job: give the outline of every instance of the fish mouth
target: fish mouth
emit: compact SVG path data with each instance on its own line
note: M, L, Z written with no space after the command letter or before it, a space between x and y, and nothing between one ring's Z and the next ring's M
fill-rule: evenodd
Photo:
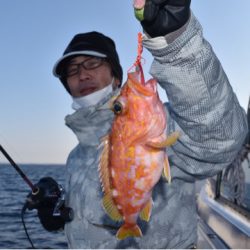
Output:
M156 80L152 78L153 79L148 80L145 84L142 83L138 80L139 76L138 72L131 72L133 73L128 73L128 86L132 89L134 89L141 94L145 95L146 96L152 96L156 94L157 90L157 86Z

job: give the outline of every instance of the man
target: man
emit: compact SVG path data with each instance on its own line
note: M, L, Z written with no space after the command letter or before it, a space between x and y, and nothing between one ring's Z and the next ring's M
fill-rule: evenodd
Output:
M111 220L105 213L101 205L102 193L98 173L98 162L101 150L98 146L102 137L108 133L114 116L112 112L108 107L110 99L117 93L122 82L122 71L114 43L111 39L100 33L92 32L76 35L69 44L63 55L56 63L54 69L54 75L59 77L64 86L73 99L73 107L76 111L66 117L66 123L77 136L79 143L70 153L67 163L67 171L66 190L67 194L66 205L74 210L74 220L65 224L65 230L70 248L190 248L195 246L197 241L197 221L195 195L195 180L213 176L231 163L241 147L247 132L247 124L245 114L238 101L219 62L207 41L203 39L201 26L190 10L190 0L169 1L147 0L141 15L136 10L136 15L140 20L145 33L143 44L152 54L154 61L151 69L151 73L166 91L169 101L166 105L168 118L168 133L175 131L181 131L181 136L176 144L167 149L171 167L172 181L171 185L167 185L164 180L160 180L153 192L154 205L150 221L147 223L137 220L143 234L143 238L129 238L120 241L116 239L115 235L120 224Z

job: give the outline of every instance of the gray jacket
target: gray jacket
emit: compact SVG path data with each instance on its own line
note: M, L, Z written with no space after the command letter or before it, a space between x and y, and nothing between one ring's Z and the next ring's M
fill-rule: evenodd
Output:
M66 123L75 133L79 141L78 146L70 153L67 163L67 178L66 182L67 198L67 205L73 208L75 215L75 219L64 227L70 248L187 248L195 244L197 236L197 220L195 194L195 180L209 177L214 175L231 163L241 147L247 132L246 116L238 101L218 60L208 42L203 38L202 29L196 18L192 15L184 31L173 40L174 33L165 38L144 39L144 45L152 54L154 58L151 73L165 90L170 103L166 103L168 119L168 134L174 131L181 131L181 136L177 143L167 149L171 167L172 181L170 185L161 179L154 189L153 194L154 205L151 218L148 223L138 220L139 225L143 234L143 238L130 238L120 241L116 239L115 234L121 224L113 221L105 213L102 207L102 195L98 172L98 162L101 150L98 146L100 138L108 133L114 115L108 108L108 101L111 96L107 97L94 107L86 109L81 109L66 117Z

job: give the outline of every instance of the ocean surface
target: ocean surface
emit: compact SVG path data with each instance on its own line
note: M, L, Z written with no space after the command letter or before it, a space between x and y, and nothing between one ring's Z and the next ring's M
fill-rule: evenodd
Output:
M30 193L31 189L24 181L16 171L10 164L0 164L0 249L7 248L31 248L31 245L28 240L24 230L21 218L21 211L25 202L26 196ZM37 216L37 210L28 210L27 208L24 218L25 223L30 237L35 248L58 248L62 249L67 247L66 239L63 231L54 233L46 231L42 226ZM49 176L55 179L59 184L64 185L65 167L64 165L24 165L20 164L19 166L32 183L35 184L43 177Z

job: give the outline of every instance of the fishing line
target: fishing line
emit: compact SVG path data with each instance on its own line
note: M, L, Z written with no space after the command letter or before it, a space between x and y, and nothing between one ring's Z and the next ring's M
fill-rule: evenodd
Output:
M28 233L24 219L24 215L27 208L27 202L26 202L23 207L21 213L21 218L25 233L29 242L30 242L32 249L35 249L35 247Z
M145 60L142 56L143 50L143 46L142 42L143 40L143 36L141 32L139 32L138 35L137 42L138 40L137 47L137 56L135 61L131 67L129 68L128 72L130 72L134 67L135 69L135 70L140 72L140 79L141 77L140 81L144 86L145 84L145 80L143 71L142 66L142 62L141 64L142 58L144 62Z

